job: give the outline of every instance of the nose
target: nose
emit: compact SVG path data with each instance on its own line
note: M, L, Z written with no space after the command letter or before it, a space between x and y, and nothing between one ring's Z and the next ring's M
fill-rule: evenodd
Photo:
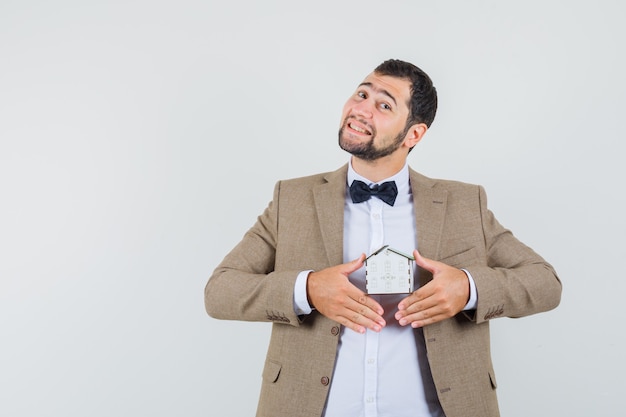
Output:
M352 111L353 115L361 117L367 119L371 118L373 114L372 103L368 100L364 100L357 103L353 106Z

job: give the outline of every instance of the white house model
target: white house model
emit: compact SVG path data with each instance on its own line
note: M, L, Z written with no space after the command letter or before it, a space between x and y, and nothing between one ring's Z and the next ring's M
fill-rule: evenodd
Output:
M413 268L414 258L410 256L395 250L386 245L373 253L365 259L366 273L366 289L368 294L385 294L408 293L412 292L413 286Z

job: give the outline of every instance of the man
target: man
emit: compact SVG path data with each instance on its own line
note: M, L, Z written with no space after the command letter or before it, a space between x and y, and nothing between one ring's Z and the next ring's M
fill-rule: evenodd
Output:
M499 416L495 378L490 355L489 320L500 316L519 317L550 310L560 303L561 284L552 267L498 223L486 205L486 194L481 186L427 178L407 167L407 155L423 137L435 117L437 94L428 75L412 64L389 59L367 76L344 106L338 144L352 155L348 164L334 172L278 182L272 202L240 242L217 267L205 288L205 306L210 316L221 319L273 322L257 416L275 417L426 416L469 417ZM385 245L415 256L417 289L409 294L366 295L364 257Z

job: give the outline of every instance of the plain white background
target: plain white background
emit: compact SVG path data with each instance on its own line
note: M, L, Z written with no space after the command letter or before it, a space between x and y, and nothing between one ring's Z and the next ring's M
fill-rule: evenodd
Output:
M409 158L411 166L426 175L483 184L498 219L555 266L564 283L562 306L551 312L518 320L499 319L492 322L492 344L502 416L623 417L626 366L623 311L626 220L623 113L626 108L624 5L618 1L333 1L302 2L286 1L13 1L0 2L0 415L13 417L82 416L253 416L270 324L216 321L204 313L203 288L212 270L267 206L276 180L336 169L349 158L336 144L341 107L358 83L379 63L390 57L412 61L430 74L439 90L440 108L432 128Z

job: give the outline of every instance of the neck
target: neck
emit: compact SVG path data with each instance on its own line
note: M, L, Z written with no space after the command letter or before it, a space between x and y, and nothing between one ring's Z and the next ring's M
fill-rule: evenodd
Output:
M373 182L377 182L390 177L398 173L404 166L406 162L406 158L393 158L385 157L372 161L364 160L353 156L352 159L352 166L355 172Z

